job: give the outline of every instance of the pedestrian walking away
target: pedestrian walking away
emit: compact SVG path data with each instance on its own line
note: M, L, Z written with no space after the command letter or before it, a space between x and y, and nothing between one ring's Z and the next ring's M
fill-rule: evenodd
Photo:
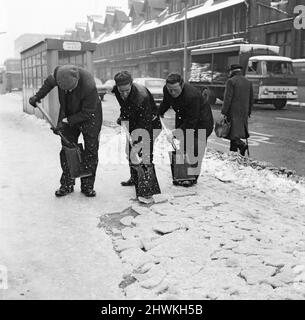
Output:
M121 71L115 75L114 79L116 84L112 91L115 95L120 106L120 115L117 121L119 125L129 124L127 129L130 135L131 141L126 140L126 152L130 168L130 178L126 181L121 182L122 186L130 186L135 185L136 179L136 172L132 164L135 157L139 156L145 164L153 164L153 150L154 142L161 130L161 124L156 105L151 94L147 88L139 84L134 83L131 74L127 71ZM141 134L134 135L137 132Z
M240 139L249 139L248 121L248 117L250 117L253 105L253 88L251 82L242 75L242 66L234 63L230 68L230 77L226 83L226 87L224 95L224 99L221 113L222 117L226 116L231 125L229 135L225 138L230 140L230 151L239 152L243 157L248 147L248 145Z
M176 73L170 73L166 80L166 84L163 89L163 100L160 104L159 113L162 118L166 112L171 106L176 113L175 120L175 129L172 133L172 136L183 142L184 149L183 152L188 155L197 158L196 162L192 164L192 167L196 169L195 179L179 182L173 181L174 184L178 185L182 185L186 187L196 184L199 176L207 139L213 131L213 117L211 109L206 96L201 94L196 88L189 84L184 82L180 74ZM200 129L205 129L206 133L204 142L199 132ZM188 139L187 131L194 133L192 139ZM183 136L180 135L178 131L182 132Z
M97 194L94 189L94 185L98 160L99 136L102 124L102 106L97 91L94 79L90 72L80 67L72 65L63 65L55 68L54 73L48 76L41 87L36 94L29 99L29 102L34 108L53 88L58 87L58 94L60 106L59 114L56 128L52 130L56 134L60 133L72 143L76 143L81 133L84 141L84 167L86 171L90 172L90 176L81 178L81 192L88 197L93 197ZM62 170L62 174L60 180L60 187L54 194L59 197L64 196L74 191L75 179L71 177L69 170L65 153L63 149L60 152L60 161ZM61 141L63 148L67 145L63 138Z

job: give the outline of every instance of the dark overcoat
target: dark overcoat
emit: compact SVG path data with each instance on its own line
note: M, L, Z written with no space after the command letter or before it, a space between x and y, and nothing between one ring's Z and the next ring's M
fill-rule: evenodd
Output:
M161 129L161 124L160 119L158 115L158 111L153 98L151 94L147 88L139 84L133 83L131 87L131 91L129 95L126 100L122 99L116 85L112 91L115 95L120 105L120 121L129 121L129 133L137 129L144 129L148 131L150 135L152 134L154 129Z
M79 67L79 75L80 77L76 88L68 93L59 87L56 80L57 67L54 72L54 74L48 76L39 90L36 95L39 100L45 97L54 87L58 86L58 94L60 105L58 120L59 123L63 118L67 118L70 126L76 125L85 133L96 135L99 133L102 122L102 111L101 102L98 95L94 78L89 71Z
M230 133L227 139L232 140L239 138L245 139L249 137L248 124L248 117L250 116L253 105L253 92L252 83L241 74L241 72L234 75L227 81L221 113L227 116L228 119L231 123L231 128Z
M206 129L206 138L210 135L213 129L214 122L213 121L213 117L210 105L206 101L205 103L202 95L196 88L189 84L185 83L182 90L181 94L176 98L172 97L168 91L167 87L164 85L163 92L164 96L160 106L159 112L162 117L171 106L176 113L175 120L175 125L176 129L181 129L184 131L187 129L194 129L196 133L197 129Z

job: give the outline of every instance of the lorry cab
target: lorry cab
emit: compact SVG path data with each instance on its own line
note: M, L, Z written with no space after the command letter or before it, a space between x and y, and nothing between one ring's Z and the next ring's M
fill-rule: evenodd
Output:
M297 100L297 78L293 71L292 59L280 56L267 55L265 56L254 56L249 58L247 67L245 71L245 76L252 82L254 91L254 98L256 103L273 103L276 109L282 109L286 104L287 100Z

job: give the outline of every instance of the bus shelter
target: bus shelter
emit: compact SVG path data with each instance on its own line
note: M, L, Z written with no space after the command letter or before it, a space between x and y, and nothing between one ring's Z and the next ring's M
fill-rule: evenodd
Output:
M43 118L43 116L39 110L31 106L28 102L29 98L36 93L41 86L48 75L53 74L55 68L59 65L73 64L84 68L93 74L93 53L96 48L96 44L89 42L71 41L60 39L45 39L22 51L21 54L21 62L23 93L23 111L30 114L35 114L38 118ZM49 114L55 125L58 117L59 109L58 92L55 87L42 101L42 106L47 113Z

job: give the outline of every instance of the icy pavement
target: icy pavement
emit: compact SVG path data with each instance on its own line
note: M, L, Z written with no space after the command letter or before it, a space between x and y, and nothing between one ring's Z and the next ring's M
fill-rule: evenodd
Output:
M100 170L96 185L97 197L90 200L80 193L78 180L74 193L64 198L57 199L53 193L59 186L60 170L59 157L60 145L59 138L50 131L49 126L45 121L23 113L19 95L0 95L0 218L0 272L4 266L8 274L8 290L3 290L0 283L0 299L124 299L119 283L123 270L120 260L113 250L112 243L108 236L97 228L99 213L105 202L106 193L102 192L105 182ZM101 140L101 150L109 131L105 127ZM120 184L113 178L108 184L111 188L111 183Z
M101 225L107 229L113 241L113 245L124 265L125 273L121 285L128 299L305 299L305 185L289 179L283 175L278 175L271 171L244 166L232 160L233 154L220 156L213 152L207 152L198 185L189 189L172 186L169 165L165 150L165 139L162 135L159 140L156 155L157 173L164 196L164 202L148 205L132 202L115 213L106 210L101 219Z

